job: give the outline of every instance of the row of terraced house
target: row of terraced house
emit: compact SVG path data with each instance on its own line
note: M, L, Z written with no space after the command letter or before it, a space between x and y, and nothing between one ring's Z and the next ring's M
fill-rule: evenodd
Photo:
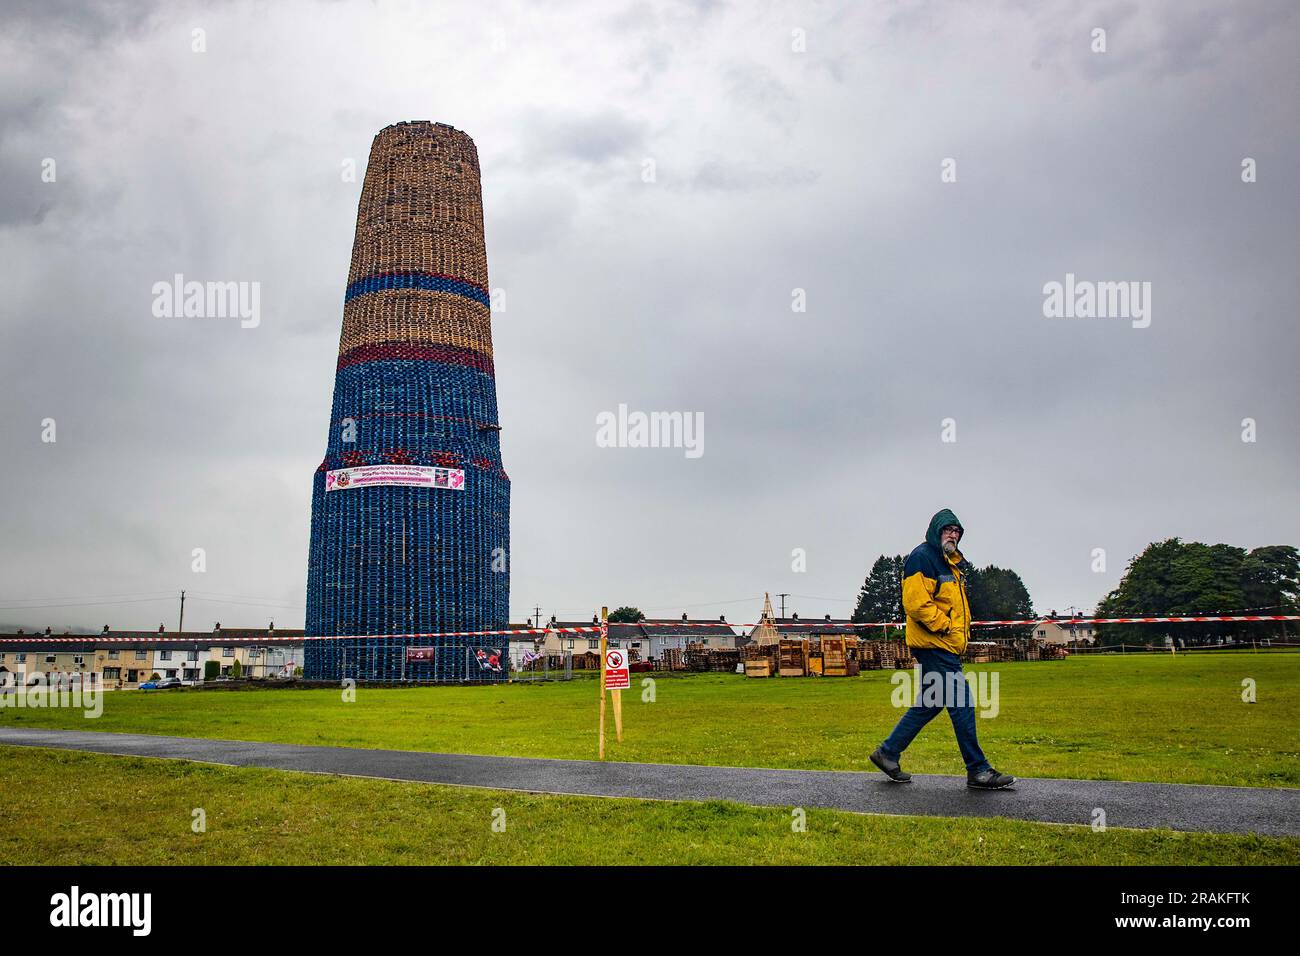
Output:
M112 689L130 689L155 678L198 682L204 679L207 662L216 662L219 675L230 676L237 668L244 678L290 678L303 663L303 630L237 628L224 630L219 625L211 632L122 631L114 632L107 627L98 635L51 634L49 630L35 633L0 633L0 685L29 685L40 678L52 686L78 681Z

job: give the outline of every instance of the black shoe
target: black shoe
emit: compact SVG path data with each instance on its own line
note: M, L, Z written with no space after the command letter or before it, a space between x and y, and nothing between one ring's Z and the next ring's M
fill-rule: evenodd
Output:
M901 783L910 782L911 774L901 770L899 762L888 757L878 747L869 756L870 761L884 773L892 781Z
M1007 788L1013 786L1016 782L1016 777L1000 773L991 767L990 769L979 773L968 773L967 787L973 789L994 790Z

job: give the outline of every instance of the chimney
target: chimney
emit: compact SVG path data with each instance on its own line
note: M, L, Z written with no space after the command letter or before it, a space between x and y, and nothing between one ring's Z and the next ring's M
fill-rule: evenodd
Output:
M719 622L726 624L725 615L720 615Z
M684 611L680 619L684 622L688 621L688 616Z
M165 632L165 628L163 624L161 622L158 628L158 633L161 634Z
M219 621L215 622L214 633L219 633L221 629L221 625Z
M799 619L799 616L797 612L796 612L792 614L792 621L796 621L796 623Z
M110 630L110 629L109 625L104 625L103 627L102 634L108 634Z
M45 636L51 636L51 628L47 626L45 630Z
M592 624L598 624L599 622L598 615L595 613L593 613Z
M830 622L831 620L831 616L828 612L824 618L826 622Z

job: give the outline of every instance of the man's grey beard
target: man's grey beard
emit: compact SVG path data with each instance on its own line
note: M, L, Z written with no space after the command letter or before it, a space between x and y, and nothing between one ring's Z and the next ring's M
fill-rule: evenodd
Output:
M945 541L942 546L943 550L946 554L952 554L957 550L957 546L956 542L950 541Z

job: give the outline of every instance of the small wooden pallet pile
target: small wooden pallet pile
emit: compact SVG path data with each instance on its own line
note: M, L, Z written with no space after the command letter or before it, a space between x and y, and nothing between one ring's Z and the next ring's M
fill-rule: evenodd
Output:
M796 638L790 639L782 638L779 643L779 658L778 675L784 677L802 677L807 675L807 642L802 639Z
M683 658L686 669L693 672L704 672L710 669L710 652L707 647L693 646L688 646L683 653Z
M745 661L745 677L769 677L773 674L771 661L765 658L754 658Z
M683 670L686 668L684 660L684 651L680 648L664 648L660 659L661 669L670 671Z
M828 636L821 639L821 651L823 662L822 675L830 677L847 676L847 661L845 639L841 637L834 637Z
M708 665L708 670L714 672L735 673L738 665L741 660L741 654L739 650L725 649L715 649L709 652Z

